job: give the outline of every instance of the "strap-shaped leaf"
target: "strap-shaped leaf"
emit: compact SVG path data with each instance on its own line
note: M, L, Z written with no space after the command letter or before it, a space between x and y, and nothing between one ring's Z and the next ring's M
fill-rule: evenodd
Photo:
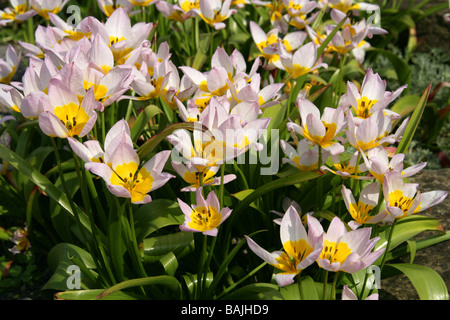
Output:
M178 203L172 200L164 199L156 199L151 202L141 206L134 213L134 219L137 242L140 243L145 238L157 230L164 227L174 225L181 225L184 220L184 215L179 207Z
M54 272L51 278L47 282L42 289L45 290L49 289L52 290L64 291L68 289L67 282L71 274L67 272L70 265L76 265L81 268L82 268L80 276L80 283L82 287L92 288L95 284L94 280L97 275L91 270L96 267L91 255L88 252L77 246L69 243L60 243L53 247L50 251L47 258L50 269Z
M267 193L283 187L294 185L303 182L311 180L321 176L321 174L312 170L311 172L299 172L295 174L274 180L264 185L263 185L247 195L236 207L230 217L229 225L232 225L232 222L239 218L241 213L257 199L263 195Z
M139 114L136 120L130 130L131 137L132 141L136 142L139 137L140 136L147 125L152 118L159 114L164 114L164 113L161 109L154 105L149 105Z
M80 208L75 205L76 212L73 212L66 194L59 189L48 179L37 170L29 165L29 163L15 152L0 144L0 158L7 162L27 177L41 189L46 194L55 201L71 215L75 219L75 214L77 214L83 227L85 228L87 233L91 233L89 219L85 213Z
M437 272L430 268L425 266L414 264L398 264L390 264L385 266L397 269L407 276L415 288L421 300L449 300L448 291L445 283L442 278Z
M403 242L420 233L424 231L436 231L443 232L443 228L440 222L433 218L423 216L419 215L415 215L403 218L396 223L394 228L392 238L389 247L391 251L393 249ZM380 238L375 246L375 250L381 248L386 247L389 235L390 229L388 229L380 233L379 236ZM376 261L381 262L381 258Z
M148 263L157 261L167 254L172 252L175 256L180 257L194 250L194 238L192 232L177 232L165 235L161 235L154 237L144 239L143 243L144 257L144 261Z
M141 278L133 279L124 281L113 286L105 290L99 295L98 295L97 299L101 299L113 293L130 288L153 285L160 285L168 288L171 290L179 293L181 289L181 285L175 277L163 275L159 276Z
M280 287L280 292L285 300L320 300L319 296L317 292L317 286L314 280L309 276L305 276L300 278L300 285L297 280L296 282L287 286Z
M397 154L402 153L406 153L415 133L427 103L429 94L431 89L431 83L422 95L416 107L406 128L402 138L397 148L396 152Z
M274 284L266 283L253 283L255 284L250 284L243 287L233 292L229 295L224 298L227 300L283 300L283 296L281 294L278 290L278 286Z
M151 153L165 138L176 130L181 129L194 130L194 126L198 128L199 124L189 123L183 122L181 123L177 123L169 126L165 129L159 133L153 136L148 140L141 146L139 147L138 152L140 159L144 159L148 157Z
M60 300L94 300L105 290L101 289L90 289L88 290L77 290L65 291L55 294L55 299ZM109 294L101 299L104 300L140 300L145 299L145 297L137 295L133 293L127 293L120 291Z

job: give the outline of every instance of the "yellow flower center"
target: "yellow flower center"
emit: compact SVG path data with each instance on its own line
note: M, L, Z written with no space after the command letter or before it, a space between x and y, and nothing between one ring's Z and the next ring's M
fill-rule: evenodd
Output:
M303 136L309 140L320 146L324 148L331 146L334 142L332 140L334 137L336 132L337 126L335 123L327 123L323 121L322 122L326 131L324 136L315 136L311 135L307 127L306 122L304 125Z
M365 223L371 218L370 214L374 208L374 206L366 204L360 201L359 200L358 204L354 203L349 204L350 208L350 213L354 220L361 225Z
M257 47L262 54L262 55L266 60L271 61L277 61L280 59L278 54L268 54L263 51L263 49L271 45L277 44L278 40L278 37L274 34L273 34L268 37L267 36L267 40L256 44Z
M319 259L326 259L330 261L330 263L334 263L338 262L342 265L345 261L347 257L351 254L351 251L347 244L348 243L341 242L337 243L326 240L324 240L323 248L321 253L319 257Z
M292 158L292 160L297 166L301 171L311 171L316 170L318 165L318 161L314 164L309 165L305 165L300 163L300 159L299 156L294 156L294 158Z
M35 9L38 13L38 14L44 18L46 20L50 20L49 14L47 13L51 13L55 14L59 13L60 9L61 8L57 7L52 10L48 9L38 10L36 8L32 8Z
M338 10L344 12L342 13L346 13L351 10L358 9L360 8L359 4L355 4L353 5L346 3L348 2L343 0L336 4L329 4L330 7Z
M356 100L358 104L356 109L354 109L357 117L365 119L369 117L369 116L373 114L370 112L371 107L379 101L377 100L370 100L366 97L365 96L360 99Z
M181 9L185 12L187 12L193 9L200 9L199 5L199 1L197 0L195 1L185 1L180 5Z
M110 181L111 181L111 184L121 186L125 188L130 192L131 196L131 201L134 202L142 201L146 194L151 190L153 179L148 171L144 168L141 168L138 172L138 164L133 162L128 162L117 166L112 174Z
M183 177L184 180L189 183L194 187L196 188L200 187L200 176L202 175L203 186L205 184L211 183L213 181L212 177L215 175L214 171L210 170L203 170L203 172L199 171L193 172L186 172Z
M78 136L81 132L84 127L90 119L84 110L78 105L74 103L70 103L67 105L54 108L54 114L59 118L62 123L67 129L69 132L68 136L72 137L74 136Z
M390 206L391 206L399 208L405 213L401 216L396 218L401 218L405 216L408 212L413 204L414 198L412 198L404 196L403 191L399 190L392 191L394 192L389 193L389 199L388 197L389 205ZM418 211L418 207L414 212Z
M203 207L198 207L192 211L190 216L192 221L188 223L189 228L190 228L203 232L216 228L220 223L222 219L222 214L219 212L217 212L217 209L211 206L206 207L202 206Z
M288 241L283 244L284 252L276 259L278 263L275 267L289 274L297 274L301 271L296 269L297 265L307 257L314 249L308 244L306 240L301 239L296 241Z
M294 63L293 68L286 68L286 71L290 74L291 74L293 79L296 79L301 76L308 73L310 70L310 68L303 66L302 66L298 64L295 64Z
M210 141L206 141L208 140L203 141L199 140L194 141L195 149L195 155L208 160L207 166L216 166L216 162L223 160L225 156L225 145L226 145L224 141L216 141L212 136Z

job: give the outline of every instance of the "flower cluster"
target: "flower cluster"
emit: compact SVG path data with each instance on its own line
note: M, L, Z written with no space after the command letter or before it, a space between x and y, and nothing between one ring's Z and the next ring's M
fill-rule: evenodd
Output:
M206 261L211 260L221 226L245 210L244 200L236 210L230 205L244 193L253 196L266 192L264 186L256 191L247 182L234 194L223 189L239 184L245 175L239 167L238 161L269 150L278 158L277 147L283 151L282 162L287 168L277 183L275 175L269 179L272 189L288 185L296 190L291 194L308 197L296 188L306 180L306 188L318 194L314 210L305 214L295 198L283 200L283 212L273 221L279 230L282 249L269 252L257 243L252 235L240 236L253 253L276 269L274 279L280 287L290 285L306 269L315 266L326 275L330 272L354 274L374 264L389 248L376 245L381 238L373 226L392 228L398 220L424 211L442 202L448 196L446 191L421 192L418 185L405 180L425 169L426 163L411 165L405 162L405 155L395 148L411 124L390 106L407 88L406 84L390 92L384 79L371 68L362 68L371 36L387 34L387 30L372 25L363 18L353 19L372 5L350 0L282 0L278 1L186 0L96 0L105 20L88 15L74 26L63 19L59 13L68 1L10 0L11 7L0 12L0 25L17 24L38 15L47 22L34 30L34 42L18 41L20 48L8 46L5 59L0 59L0 103L14 115L0 120L3 127L6 120L17 119L35 124L44 141L51 141L56 153L61 145L72 154L84 206L81 213L90 209L89 199L94 198L97 210L102 207L95 195L90 195L82 179L91 174L105 187L112 214L128 205L131 220L134 206L141 205L151 209L155 190L167 187L182 218L167 219L167 224L175 224L183 232L197 232L205 235L195 288L198 298L210 290L206 283L208 269L204 267L208 235L214 237ZM112 272L105 272L104 249L113 253L111 260L117 272L123 271L124 255L117 236L124 236L130 258L140 277L147 280L141 254L141 234L135 235L135 222L118 215L120 226L106 227L109 243L99 245L99 278ZM157 23L146 20L151 5L152 11L167 19L165 27L178 31L191 28L193 43L173 47L168 36L160 40ZM229 24L248 31L246 42L252 48L233 48L227 40L217 47L214 37L227 34ZM344 63L351 55L361 71L362 83L344 78ZM256 20L241 21L246 6L253 6L268 14L266 26ZM14 252L29 249L26 230L14 236ZM325 200L340 201L343 212L323 212ZM13 81L24 55L28 59L21 81ZM271 136L270 145L263 139L269 128L279 129L282 135ZM105 216L97 217L89 213L91 232L103 232L93 224ZM342 292L343 299L356 299L354 292L346 284ZM0 152L10 147L6 131L2 136ZM206 30L200 47L198 31L200 21ZM333 190L323 190L324 178L330 178ZM9 164L2 160L1 174L9 173ZM174 258L176 249L170 248L165 258ZM77 209L70 198L71 214L76 215ZM84 172L80 173L77 160L82 160ZM105 241L97 233L92 241ZM257 208L255 198L247 204ZM328 14L330 19L323 23L323 14ZM229 268L219 262L221 271Z

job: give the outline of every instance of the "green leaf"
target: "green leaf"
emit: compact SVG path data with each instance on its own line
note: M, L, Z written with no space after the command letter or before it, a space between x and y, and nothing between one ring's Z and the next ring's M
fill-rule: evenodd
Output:
M182 276L184 283L187 289L189 299L195 299L196 295L198 279L198 275L196 274L187 273ZM206 288L208 288L212 282L214 277L212 272L208 272L206 275Z
M390 62L396 73L398 82L401 84L408 84L408 87L411 83L411 70L409 66L406 61L397 55L387 50L375 47L372 47L366 50L370 51L374 51L380 53L386 57ZM409 88L405 88L404 92L407 92Z
M416 251L418 251L439 243L450 240L450 231L447 231L447 232L443 234L439 234L431 236L425 239L420 240L416 242ZM398 257L403 256L409 253L411 254L411 248L408 246L402 246L388 253L387 256L386 260L388 261L394 259Z
M310 276L305 276L307 277L302 277L300 280L300 291L301 299L304 300L320 300L317 290L318 285L317 284ZM322 286L321 282L319 286Z
M157 276L141 278L133 279L124 281L113 286L105 290L99 295L98 295L97 299L101 299L115 292L130 288L143 286L154 285L160 285L168 288L173 291L177 292L181 292L181 285L175 277L164 275L160 276Z
M311 172L299 172L295 174L274 180L258 188L246 196L236 207L230 217L230 223L226 226L231 226L233 221L237 219L243 211L253 203L257 199L263 195L267 193L283 187L294 185L299 183L311 180L321 176L321 174L312 170Z
M95 264L91 256L88 252L77 246L69 243L60 243L53 247L50 251L47 258L50 269L54 272L50 279L47 282L42 289L45 290L49 289L52 290L64 291L68 289L67 282L71 275L68 271L69 266L77 264L73 260L79 261L84 268L81 271L81 287L91 288L95 286L95 284L92 280L96 275L94 271L91 270L95 268Z
M71 223L71 218L56 201L50 201L50 214L51 220L53 227L56 232L64 242L73 242L73 231L75 231L73 223ZM64 174L64 178L67 185L70 193L68 196L73 199L75 195L79 188L78 181L77 177L75 172L68 172ZM61 190L62 188L62 182L59 176L54 185ZM80 239L84 240L82 237Z
M120 206L118 199L116 197L116 207L112 206L111 207L108 217L108 221L107 228L109 243L109 252L114 270L115 276L118 276L119 281L124 280L124 261L123 257L126 250L126 246L124 240L124 233L122 229L121 217L123 216L124 212L124 205Z
M181 257L194 250L194 238L192 232L177 232L165 235L161 235L149 238L144 239L143 243L144 257L144 261L148 263L159 261L161 258L169 253L171 253L178 257Z
M133 142L136 142L139 137L142 133L142 132L148 124L149 121L155 116L159 114L164 114L164 113L161 109L154 105L149 105L139 114L136 120L130 130L131 138Z
M214 279L208 289L208 290L205 296L210 297L217 286L218 285L228 266L241 248L247 241L245 238L238 243L222 262L214 278ZM253 233L248 236L251 237L256 234L262 231L262 230Z
M413 112L420 99L421 98L417 95L407 95L398 99L398 101L389 109L392 111L397 113L402 117L404 117ZM397 120L395 123L398 122ZM394 123L393 126L395 126Z
M55 201L71 215L75 219L76 219L75 215L78 215L82 225L85 229L85 233L91 233L89 219L85 213L80 208L75 205L76 212L72 211L67 195L60 190L49 180L37 170L29 165L29 163L15 152L0 144L0 158L7 162L27 177L34 183L46 194Z
M267 128L266 129L268 133L267 141L268 140L270 139L270 130L278 128L281 124L283 122L286 111L286 103L280 103L275 105L274 105L264 109L262 114L261 117L264 118L269 118L271 119L269 124Z
M13 235L12 233L4 229L5 228L0 227L0 240L9 240Z
M424 110L427 103L428 98L431 88L431 83L425 91L418 102L409 122L406 128L402 138L396 150L396 154L402 153L406 153L411 142L413 138L415 132L418 126Z
M300 284L296 282L287 286L282 287L281 286L279 290L285 300L320 300L319 296L317 292L317 286L314 280L310 276L306 276L300 278Z
M417 215L413 215L408 217L403 218L395 224L391 241L389 248L390 248L390 251L405 241L406 241L424 231L438 231L443 232L443 228L439 221L433 218ZM389 227L388 229L380 233L379 236L380 238L376 244L374 249L376 250L381 248L386 247L389 235L390 229ZM376 264L381 261L381 256L375 263Z
M232 196L241 201L244 199L253 192L254 192L254 189L245 189L247 190L243 190L236 193L232 194ZM249 205L252 207L258 210L259 210L257 206L256 206L254 202L253 202Z
M88 290L81 290L65 291L55 294L55 299L60 300L96 300L99 295L105 291L102 289L92 289ZM106 296L101 299L104 300L141 300L146 297L139 296L132 293L127 293L119 291Z
M413 263L416 252L417 246L416 241L412 240L408 240L406 241L410 252L410 261L411 265Z
M184 215L179 207L178 203L172 200L164 199L156 199L142 206L134 212L134 217L136 236L138 243L142 242L147 236L159 229L167 226L176 225L181 225L184 221Z
M375 273L380 269L373 269L369 267L358 271L351 274L345 273L344 280L344 284L347 284L350 289L356 294L359 300L365 300L369 295L373 293L373 290L377 290L379 288L374 288L374 284L375 286L379 285L376 277L380 275Z
M189 123L181 122L183 123L177 123L169 126L161 132L153 136L148 140L141 146L139 147L138 152L140 159L143 159L149 156L151 153L165 138L176 130L181 129L194 130L195 127L199 126L199 124Z
M174 253L170 252L167 253L167 254L160 258L160 262L166 272L167 275L174 276L178 267L178 262L177 258Z
M333 30L322 43L318 49L317 52L317 59L321 56L323 52L326 48L328 44L332 39L335 35L340 29L345 22L348 17L349 17L350 13L348 13L347 16L340 21Z
M430 268L425 266L414 264L390 264L385 267L391 267L397 269L407 276L415 288L421 300L449 300L448 291L445 283L442 278L437 272Z
M225 297L226 300L283 300L283 296L278 290L278 286L274 284L264 283L253 283L255 284L250 284L236 290L230 294Z

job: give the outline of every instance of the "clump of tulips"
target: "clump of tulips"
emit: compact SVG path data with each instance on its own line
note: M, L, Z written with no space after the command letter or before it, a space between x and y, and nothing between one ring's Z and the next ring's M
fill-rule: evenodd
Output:
M441 203L447 197L447 191L420 192L420 186L407 180L422 171L427 163L409 164L403 160L431 88L427 88L410 115L400 113L395 100L408 92L406 83L392 91L375 69L362 67L372 37L382 37L390 31L369 23L366 14L373 4L342 0L314 1L303 0L263 1L200 0L154 1L89 1L96 13L82 18L76 25L68 23L63 13L64 1L10 1L11 6L0 12L2 26L39 23L18 47L9 46L0 64L0 103L13 115L2 122L2 133L11 139L0 146L4 189L9 184L24 200L28 235L48 233L48 261L54 275L42 289L53 291L57 299L250 299L263 297L277 299L377 299L379 288L372 285L375 268L383 278L396 268L410 276L415 272L433 272L423 267L412 271L402 264L388 263L396 256L399 245L424 230L441 230L440 222L426 216L426 210ZM67 287L67 266L77 265L82 275L79 288ZM427 284L436 288L424 299L443 295L439 276ZM27 64L20 81L13 80L20 63Z

